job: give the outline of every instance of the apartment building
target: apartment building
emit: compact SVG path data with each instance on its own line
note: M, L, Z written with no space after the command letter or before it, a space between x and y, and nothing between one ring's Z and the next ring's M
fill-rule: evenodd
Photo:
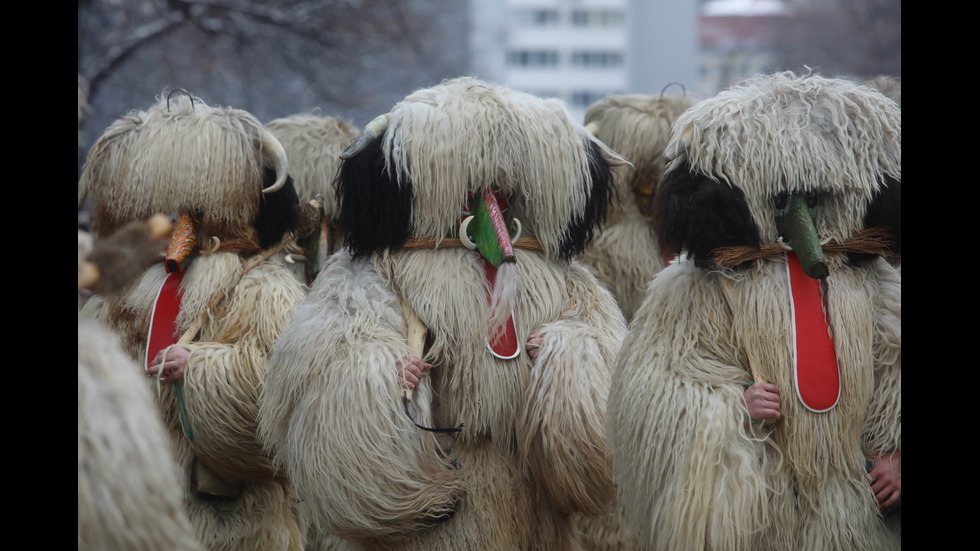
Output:
M699 47L698 62L698 72L699 88L712 94L726 88L740 79L756 74L772 71L774 66L775 31L791 14L790 7L782 0L708 0L701 8L699 17L698 40Z
M566 102L574 117L581 121L588 106L606 95L628 93L657 94L674 84L703 97L712 95L740 79L773 68L774 29L800 4L813 5L823 0L469 0L471 66L476 76L544 97L558 97Z
M657 93L670 81L685 81L688 88L695 86L696 0L470 0L472 26L470 40L474 75L543 97L555 97L565 101L574 118L581 121L588 106L606 95L628 93Z

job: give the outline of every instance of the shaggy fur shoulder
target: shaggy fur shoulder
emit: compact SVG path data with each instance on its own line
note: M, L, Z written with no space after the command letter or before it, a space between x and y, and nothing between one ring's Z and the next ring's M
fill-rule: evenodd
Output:
M381 545L403 549L483 549L492 541L506 548L567 548L573 540L572 513L599 514L608 510L614 495L602 425L611 367L626 327L611 295L581 266L518 250L516 263L500 269L518 283L507 299L513 308L519 342L525 343L532 330L539 329L545 340L535 361L525 353L509 361L494 358L486 347L491 318L481 258L466 249L410 251L367 259L353 259L346 252L334 255L277 343L270 361L260 409L260 432L282 462L315 523L366 548ZM409 355L402 301L415 312L428 331L424 360L434 365L414 394L408 415L399 397L396 362ZM457 433L438 436L415 425L459 429Z
M621 508L626 521L635 531L641 548L670 550L719 549L743 549L764 523L767 486L761 469L762 451L741 431L742 391L750 380L742 358L732 355L731 315L719 288L708 283L713 277L686 261L671 265L653 277L646 300L637 312L618 358L610 392L607 426Z
M613 486L606 448L606 438L604 424L613 362L625 334L625 321L611 294L601 287L584 266L573 262L567 270L565 297L561 314L555 319L541 325L539 331L545 339L532 368L525 408L521 414L518 432L520 458L546 487L552 499L562 509L597 515L607 512L614 499Z
M828 318L837 335L847 335L836 342L842 394L836 407L825 413L810 412L796 399L793 371L792 326L784 261L765 262L737 274L705 271L683 258L656 275L619 354L611 388L607 427L622 508L627 522L637 531L640 545L652 549L887 549L894 541L884 527L864 470L865 455L901 446L900 374L900 308L896 308L898 273L882 259L873 270L850 267L840 255L834 256L826 294ZM753 380L753 370L762 379L780 387L782 418L777 424L745 423L744 391ZM808 510L839 506L843 513L810 518Z
M188 268L181 285L182 299L176 326L179 334L201 319L205 321L196 339L185 347L190 351L179 402L176 392L168 387L157 393L166 424L182 432L193 431L193 449L217 473L231 481L275 476L275 469L255 438L258 396L267 359L274 343L306 291L285 269L272 263L261 264L242 277L242 263L234 253L216 253L195 259ZM118 332L130 356L142 362L146 354L146 342L153 302L166 274L161 265L154 265L125 296L118 298L93 297L83 310L102 320ZM209 310L214 296L225 296L214 310Z
M113 549L143 549L149 551L202 550L187 516L181 494L177 468L170 453L169 442L150 393L132 360L121 349L118 339L99 322L79 314L78 323L78 549L86 551Z
M440 457L434 435L418 430L402 409L395 363L409 354L400 303L395 293L380 280L370 262L353 262L344 253L338 253L318 276L307 301L300 305L273 350L262 395L259 430L267 443L275 452L319 527L343 537L357 537L424 528L425 524L445 516L451 509L459 491L458 476L447 460ZM413 393L416 422L432 425L431 415L425 406L432 391L425 381Z
M194 275L190 273L186 295L196 295L190 289L204 286L191 284L202 281L229 281L236 277L242 278L218 309L212 313L195 342L187 346L190 351L182 391L187 416L193 424L195 452L216 472L231 480L238 480L278 476L271 461L256 438L259 393L262 387L266 364L275 342L291 317L294 309L305 297L306 290L280 266L269 263L258 266L242 277L237 259L223 266L218 258L216 263L202 262Z
M875 452L884 452L902 448L901 415L901 272L883 259L879 259L872 268L877 275L876 297L879 314L876 319L875 340L873 345L875 373L875 391L872 398L865 438L867 448Z

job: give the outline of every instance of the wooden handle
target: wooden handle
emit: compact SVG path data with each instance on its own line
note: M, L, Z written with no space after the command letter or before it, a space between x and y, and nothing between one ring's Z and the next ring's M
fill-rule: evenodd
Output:
M424 325L413 311L404 300L401 300L402 311L406 321L407 340L410 348L415 356L421 359L424 352L424 347L427 330ZM412 389L402 386L403 396L407 402L412 400Z

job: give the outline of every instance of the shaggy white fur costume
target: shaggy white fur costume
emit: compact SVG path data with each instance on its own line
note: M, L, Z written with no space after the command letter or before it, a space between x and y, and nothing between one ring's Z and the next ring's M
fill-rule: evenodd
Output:
M265 125L281 143L289 161L289 173L293 178L299 200L306 201L322 197L326 228L291 244L274 258L286 267L306 286L322 262L339 247L336 224L338 208L334 183L340 163L340 155L356 137L360 130L339 118L322 116L315 112L273 119Z
M100 323L78 312L78 503L78 550L83 551L121 551L135 549L167 551L178 549L193 551L200 549L182 502L176 467L172 459L166 432L156 410L152 396L137 367L121 348L118 337ZM92 248L92 240L89 234L79 231L79 274ZM129 255L125 255L132 265L141 266Z
M149 551L192 550L200 549L182 502L176 467L171 457L169 443L153 402L152 396L133 361L122 351L117 337L96 321L79 314L78 325L78 550L90 551L144 549Z
M112 124L90 151L79 192L93 195L92 226L96 236L110 234L119 226L157 214L194 213L201 221L193 233L204 247L183 260L180 309L175 325L178 336L200 323L200 329L185 348L190 352L180 387L146 377L145 384L152 389L169 436L169 448L179 473L173 484L182 497L197 540L208 550L302 550L307 526L294 510L293 489L255 437L258 400L269 352L306 290L282 267L266 261L245 272L257 250L274 250L263 243L290 234L293 215L269 217L282 225L267 231L256 222L277 205L285 214L300 207L286 175L285 159L280 146L252 115L240 110L209 107L197 97L160 98L148 111L134 111ZM157 293L167 275L161 258L118 295L95 295L82 310L111 328L140 373L146 368L147 339ZM264 195L266 172L274 163L276 180L287 184L282 190ZM202 491L205 475L214 490L207 496ZM140 468L160 468L151 462Z
M866 457L901 448L901 275L881 257L862 265L852 265L842 253L828 253L829 276L823 282L826 314L833 331L841 382L840 402L826 414L806 410L794 392L793 333L784 254L780 254L732 269L703 269L684 256L654 277L618 358L610 395L607 424L622 509L645 550L883 550L900 548L900 540L885 527L865 470ZM845 241L861 229L863 210L880 186L882 173L901 179L901 112L880 94L844 81L782 74L760 78L703 101L678 118L673 146L679 163L741 190L764 243L776 241L772 201L780 191L811 190L821 194L815 224L821 238ZM780 388L782 417L776 424L746 423L744 392L753 379L750 368Z
M583 127L572 124L562 105L464 78L412 95L394 109L383 144L392 173L411 180L415 203L385 203L392 210L411 208L412 236L434 240L428 247L375 250L360 257L345 250L333 255L274 347L262 396L259 426L318 527L349 540L353 548L405 550L577 549L574 515L606 513L614 496L603 425L611 366L626 329L613 298L582 265L560 257L567 228L586 215L584 206L592 191L588 164L605 162L586 155L586 145L600 151ZM483 259L478 252L437 242L458 225L467 190L481 191L496 186L511 197L509 216L521 216L526 235L535 235L544 251L515 248L516 263L500 265L497 282L508 281L506 299L512 306L521 353L514 360L497 359L487 348L491 316ZM432 364L405 411L395 363L410 355L402 300L429 332L423 359ZM533 362L522 346L536 329L545 339ZM458 433L432 433L413 424L429 427L462 427ZM350 181L349 194L375 184L364 181ZM366 210L378 206L372 189ZM382 175L383 160L369 177ZM390 184L403 190L408 181ZM345 195L342 211L352 203Z
M617 167L614 172L617 197L606 224L580 258L614 294L628 324L645 296L646 287L651 278L665 266L648 215L648 205L640 205L640 198L649 203L664 173L666 162L663 155L669 139L671 126L678 116L696 101L688 96L671 96L619 95L605 97L591 106L585 114L585 123L599 139L630 162L632 166Z
M330 532L352 539L367 549L379 544L391 549L574 549L570 512L601 512L611 496L602 425L611 361L625 329L612 297L581 266L548 260L534 253L517 250L522 284L515 305L518 337L524 342L531 331L541 329L547 339L534 363L525 353L512 362L495 359L486 348L488 309L480 256L462 248L439 251L412 251L393 254L387 262L352 261L343 253L336 254L315 282L309 300L300 307L275 347L263 396L263 430L271 436L301 499L313 509L313 519ZM405 300L429 330L432 345L424 358L433 364L431 374L414 393L415 420L425 426L465 426L448 442L445 462L436 454L433 435L414 426L400 404L395 362L409 353L399 297ZM456 506L453 518L426 528L421 517Z
M181 389L193 442L185 433L174 387L166 385L160 390L158 403L170 436L170 446L180 473L178 485L199 540L210 549L302 549L305 527L299 527L293 507L293 492L288 482L275 468L255 437L258 400L266 360L276 338L305 294L300 284L281 267L267 263L251 270L231 292L221 308L210 313L196 341L187 346L191 351ZM119 334L127 352L138 364L144 357L152 303L165 275L162 264L149 269L135 288L119 299L95 296L85 308ZM200 316L212 293L240 276L242 261L233 253L217 253L192 260L182 283L182 307L177 324L181 331ZM197 457L221 478L241 488L241 495L234 499L210 498L192 493L192 475ZM156 395L156 382L147 380Z

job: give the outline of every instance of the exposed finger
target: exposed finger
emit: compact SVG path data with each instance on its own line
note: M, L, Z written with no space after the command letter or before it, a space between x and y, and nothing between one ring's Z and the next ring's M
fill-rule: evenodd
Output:
M883 494L887 495L893 491L893 487L887 479L875 479L872 483L871 487L873 491L877 494Z

